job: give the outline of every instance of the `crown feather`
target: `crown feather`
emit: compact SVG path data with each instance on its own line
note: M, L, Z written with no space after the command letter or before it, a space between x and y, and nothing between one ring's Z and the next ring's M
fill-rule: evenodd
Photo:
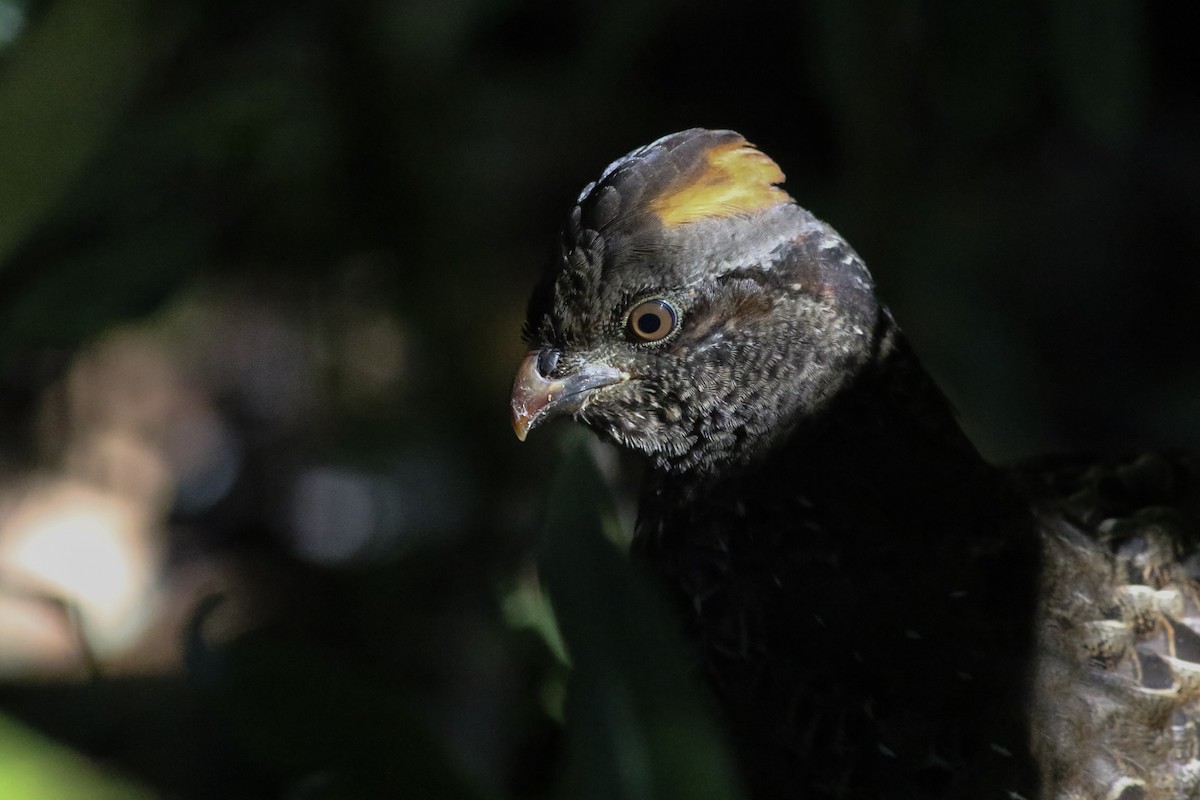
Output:
M777 164L739 135L734 135L704 149L696 161L649 201L649 208L667 228L703 219L720 218L749 214L793 201L787 193L777 186L784 181L784 174Z

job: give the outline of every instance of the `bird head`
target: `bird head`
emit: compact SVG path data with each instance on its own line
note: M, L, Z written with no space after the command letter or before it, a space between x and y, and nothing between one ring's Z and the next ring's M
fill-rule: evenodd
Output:
M785 176L774 162L735 132L694 129L666 136L612 163L582 191L563 230L560 257L531 299L524 337L531 348L518 371L512 393L513 424L519 438L550 417L572 415L606 439L647 455L658 469L674 472L711 469L732 462L746 462L823 409L874 354L885 313L875 299L870 275L856 254L834 230L797 205L780 186Z

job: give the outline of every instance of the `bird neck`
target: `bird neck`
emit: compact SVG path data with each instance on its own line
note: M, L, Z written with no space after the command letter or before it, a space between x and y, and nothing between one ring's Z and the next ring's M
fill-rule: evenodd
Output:
M779 506L780 498L771 496L782 486L793 487L805 502L821 508L821 516L844 521L848 530L861 532L865 537L902 535L911 529L926 541L939 532L954 537L978 524L979 509L1000 510L1008 521L1016 521L1027 507L1001 473L986 462L960 428L949 402L920 363L898 328L892 323L880 332L874 356L818 415L805 415L792 431L761 458L733 469L718 470L706 476L656 476L668 496L702 506L736 496L739 503Z
M1014 511L1024 507L1009 488L1007 480L984 460L960 427L950 403L921 364L901 332L893 324L883 335L876 357L809 430L800 430L779 456L809 486L848 518L865 516L892 529L901 521L914 521L927 531L941 523L951 532L977 516L979 508L1011 507Z

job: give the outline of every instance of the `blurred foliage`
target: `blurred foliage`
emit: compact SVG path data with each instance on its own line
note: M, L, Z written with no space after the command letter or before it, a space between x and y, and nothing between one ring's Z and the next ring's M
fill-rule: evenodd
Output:
M1191 77L1198 10L1187 4L1127 0L911 1L882 5L861 0L558 3L547 0L270 0L251 4L220 0L0 0L0 695L5 741L26 751L49 796L74 796L49 781L83 780L101 797L111 768L164 797L729 797L737 793L704 703L679 679L681 655L649 589L606 542L628 538L629 494L616 477L622 531L597 532L610 504L578 451L559 462L552 428L519 447L507 426L507 400L526 295L551 251L559 218L581 186L613 158L667 132L697 125L739 129L782 164L796 199L842 231L872 266L884 294L987 453L1006 458L1041 450L1200 445L1200 372L1191 328L1200 299L1200 96ZM33 544L53 533L59 563ZM120 585L102 585L110 557Z
M666 604L650 590L649 580L631 571L603 529L617 522L603 479L580 442L566 454L553 481L541 555L542 572L574 667L568 687L566 714L567 755L565 784L559 796L566 798L617 800L648 798L687 800L734 798L738 796L731 760L687 673L682 642L666 614Z
M145 11L139 4L109 0L53 3L8 57L0 83L0 171L0 207L6 211L0 218L0 263L47 212L104 143L143 80L152 49L145 46L149 39L143 18Z
M154 796L150 791L127 780L112 777L69 749L50 741L11 719L0 715L0 795L11 800L42 800L49 797L58 800L146 800Z

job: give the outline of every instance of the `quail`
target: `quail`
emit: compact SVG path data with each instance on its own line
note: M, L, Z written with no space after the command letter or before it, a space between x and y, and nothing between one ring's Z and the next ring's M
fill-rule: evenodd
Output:
M1103 459L1050 458L997 467L982 459L878 295L866 266L843 237L788 196L777 164L733 131L692 129L664 137L614 162L579 195L562 231L560 254L531 299L525 335L530 350L518 370L512 393L513 424L520 439L549 418L569 416L647 463L632 551L667 589L733 745L751 798L1052 798L1066 800L1178 800L1200 796L1200 549L1200 463L1187 453L1157 453Z

